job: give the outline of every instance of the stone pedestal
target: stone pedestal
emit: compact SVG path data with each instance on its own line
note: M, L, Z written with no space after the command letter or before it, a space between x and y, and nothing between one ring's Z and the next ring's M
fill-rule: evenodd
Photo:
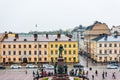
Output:
M64 70L65 63L64 62L64 58L60 57L59 59L58 57L57 67L57 71L56 69L57 73L53 76L52 80L70 80L68 75L66 74L65 73L65 68ZM61 68L63 69L60 69Z

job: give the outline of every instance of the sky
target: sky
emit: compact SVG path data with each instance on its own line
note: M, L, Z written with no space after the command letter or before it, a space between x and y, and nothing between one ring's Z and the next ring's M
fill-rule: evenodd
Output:
M88 27L86 26L92 25L95 21L99 21L103 23L106 23L110 29L113 25L115 26L119 26L120 24L120 0L0 0L0 33L7 31L16 32L20 32L39 31L49 31L63 29L63 30L70 29L71 29L77 26L82 25ZM37 27L34 26L37 24Z

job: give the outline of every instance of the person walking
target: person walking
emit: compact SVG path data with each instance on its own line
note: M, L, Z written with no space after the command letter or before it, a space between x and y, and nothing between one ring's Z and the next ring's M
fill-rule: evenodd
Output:
M94 75L92 75L92 80L94 80Z
M115 72L112 74L112 78L115 79L116 79Z
M95 73L97 77L98 75L98 71L96 69Z
M105 75L107 78L107 72L106 70Z
M25 74L27 74L27 70L26 69Z
M35 74L35 73L33 70L33 78Z
M105 79L104 72L104 70L102 74L102 79L104 80Z
M86 71L86 76L88 76L88 71Z

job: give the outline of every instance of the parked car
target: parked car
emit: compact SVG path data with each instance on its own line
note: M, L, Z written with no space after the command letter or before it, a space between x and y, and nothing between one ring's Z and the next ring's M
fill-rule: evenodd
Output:
M14 64L9 67L12 69L20 69L21 67L21 66L17 64Z
M0 69L6 69L6 67L2 65L0 65Z
M118 65L109 64L108 66L107 64L107 69L118 69Z
M47 69L54 69L54 66L52 65L47 64L43 64L43 67Z
M74 64L73 67L76 68L80 69L84 69L84 66L79 63L78 64Z
M38 68L38 66L36 65L31 64L27 64L26 67L27 68Z

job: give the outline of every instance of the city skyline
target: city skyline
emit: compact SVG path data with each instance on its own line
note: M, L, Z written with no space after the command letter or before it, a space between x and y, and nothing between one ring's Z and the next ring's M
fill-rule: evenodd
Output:
M65 30L70 28L70 29L80 25L86 26L86 27L92 24L96 21L99 21L103 23L106 23L110 29L113 25L115 26L119 26L120 24L119 20L120 20L119 16L120 12L120 6L119 8L120 1L118 0L104 0L81 0L41 0L22 0L18 1L14 0L6 0L4 1L0 0L0 14L0 33L7 31L17 32L21 32L38 31L49 31L62 29ZM36 26L37 23L37 28Z

